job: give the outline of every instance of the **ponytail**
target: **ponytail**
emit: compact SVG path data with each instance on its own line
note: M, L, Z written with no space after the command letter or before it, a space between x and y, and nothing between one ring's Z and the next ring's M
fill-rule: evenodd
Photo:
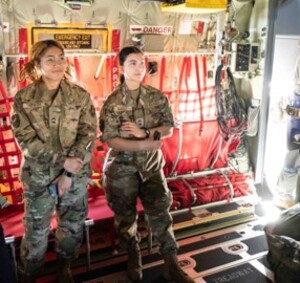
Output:
M25 64L23 69L21 70L20 75L20 81L24 81L27 78L34 82L34 81L38 81L40 77L39 76L35 67L35 64L31 61L29 61L29 62Z
M125 78L124 74L121 74L120 77L120 84L123 84L125 82Z

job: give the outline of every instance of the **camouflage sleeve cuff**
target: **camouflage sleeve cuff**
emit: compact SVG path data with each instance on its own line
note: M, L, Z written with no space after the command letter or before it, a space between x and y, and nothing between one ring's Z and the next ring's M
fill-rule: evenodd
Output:
M69 153L68 152L68 157L77 157L81 159L82 160L84 160L84 158L87 153L86 151L82 151L78 149L71 149Z
M112 132L106 132L102 133L101 137L100 135L100 140L103 142L107 142L109 140L120 136L119 133L119 131L116 131Z
M164 123L161 125L163 126L172 128L175 127L175 124L173 120L172 122Z

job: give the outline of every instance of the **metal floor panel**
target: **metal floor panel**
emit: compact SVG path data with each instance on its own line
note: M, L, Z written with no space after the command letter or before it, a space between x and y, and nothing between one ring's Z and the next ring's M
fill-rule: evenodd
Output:
M246 203L241 202L235 207L222 205L217 208L206 207L206 208L198 208L186 212L190 217L176 223L174 231L180 247L178 254L179 262L186 273L187 273L199 283L246 283L250 282L261 283L268 283L273 282L273 275L267 266L265 258L268 248L263 228L267 221L263 215L257 215L254 211L254 207ZM76 283L129 283L126 273L127 265L127 254L118 254L104 259L101 257L93 261L88 271L84 265L71 269ZM163 260L159 254L156 245L150 254L144 241L142 244L143 278L143 283L160 283L168 282L162 278L162 270ZM51 283L55 282L55 273L39 279L38 283ZM207 218L202 215L207 213ZM188 229L183 228L189 225Z
M273 275L266 265L264 265L262 259L267 255L267 243L264 234L263 228L264 224L259 219L249 223L243 224L193 237L179 241L180 248L178 257L180 264L186 273L187 273L199 283L225 283L223 282L237 283L241 282L269 283L273 282ZM96 283L122 283L129 282L126 276L126 255L121 255L104 262L92 264L92 270L83 274L76 275L76 271L74 270L75 282ZM161 275L163 260L155 253L150 255L143 251L143 283L159 283L167 282Z

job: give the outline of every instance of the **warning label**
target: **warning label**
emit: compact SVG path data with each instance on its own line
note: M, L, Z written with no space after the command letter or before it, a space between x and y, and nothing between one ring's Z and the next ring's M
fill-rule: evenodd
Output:
M90 34L54 34L54 39L58 41L67 49L90 49L92 46L92 35Z

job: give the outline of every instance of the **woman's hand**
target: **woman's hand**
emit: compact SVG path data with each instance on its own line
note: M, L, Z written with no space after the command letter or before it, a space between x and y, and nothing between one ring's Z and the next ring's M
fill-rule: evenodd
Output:
M138 125L133 122L123 122L120 128L120 130L124 132L128 135L131 135L137 138L145 138L146 135L144 129L141 129Z
M80 158L76 157L68 157L65 161L64 165L64 169L74 174L79 173L83 166L83 162Z
M66 176L62 174L55 179L53 183L56 183L58 190L58 196L61 197L71 188L72 182L72 178Z

